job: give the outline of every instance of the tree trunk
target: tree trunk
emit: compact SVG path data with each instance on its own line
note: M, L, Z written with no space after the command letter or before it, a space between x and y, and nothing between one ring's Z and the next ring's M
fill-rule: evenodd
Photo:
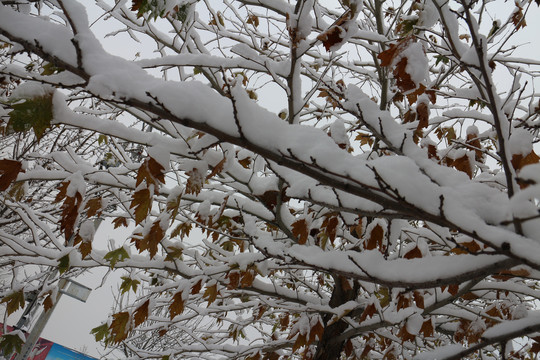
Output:
M348 324L342 319L330 325L327 325L333 315L328 314L323 317L325 328L322 337L319 342L313 360L339 360L345 344L346 340L340 341L334 341L339 336L348 328ZM359 286L356 282L352 288L347 285L343 286L348 280L340 275L335 278L335 284L330 301L329 305L333 308L337 307L349 301L353 300L358 296Z

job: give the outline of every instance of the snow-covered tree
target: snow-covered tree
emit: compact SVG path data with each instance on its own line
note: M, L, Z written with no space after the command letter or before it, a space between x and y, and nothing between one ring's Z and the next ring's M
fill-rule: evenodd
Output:
M539 47L537 33L523 46L528 11L536 11L539 1L439 0L227 0L95 0L101 16L90 20L82 0L0 0L0 228L1 300L9 315L25 305L25 294L37 292L45 310L52 306L57 279L100 267L123 272L116 313L92 330L97 340L133 359L386 359L535 358L540 350L539 282L540 274L540 163L534 147L539 138L538 60L526 59L527 50ZM109 245L94 238L98 221L116 230ZM21 339L7 333L0 341L3 353L18 349ZM94 34L106 25L112 35L104 40ZM122 47L123 57L110 54Z

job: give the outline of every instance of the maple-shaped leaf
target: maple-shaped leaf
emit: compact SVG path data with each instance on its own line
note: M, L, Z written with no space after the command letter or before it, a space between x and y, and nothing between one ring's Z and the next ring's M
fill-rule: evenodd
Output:
M348 24L348 20L351 20L354 14L354 10L348 9L345 13L340 16L329 28L317 36L317 39L321 41L325 47L326 51L330 51L334 45L339 45L343 40L342 36L341 34L347 31Z
M96 341L98 342L107 339L109 335L109 328L107 324L103 324L99 326L92 329L90 333L94 335Z
M415 246L415 247L407 252L404 256L405 259L411 259L418 258L422 258L422 253L418 247L419 246Z
M119 248L111 251L104 255L104 260L105 260L109 261L111 269L112 268L114 268L117 263L125 260L129 258L130 257L125 248L121 247Z
M81 243L78 249L81 255L81 258L84 259L89 255L91 254L92 250L92 242L90 241L81 241Z
M461 157L453 160L451 164L456 169L465 173L472 179L474 170L470 160L468 154L465 154Z
M26 193L26 185L25 187L26 182L22 181L19 181L12 184L8 191L8 194L11 199L16 201L20 201L25 197Z
M219 293L219 292L217 289L217 284L215 284L211 286L207 286L205 291L203 295L203 297L207 299L208 303L208 305L212 304L216 299Z
M251 287L256 276L256 275L255 271L251 270L246 271L241 273L240 287L242 288Z
M133 194L133 198L130 205L130 208L134 208L135 216L135 220L137 225L141 223L145 219L149 213L151 209L152 201L152 196L149 189L144 188L137 191Z
M523 28L527 25L525 19L522 6L521 8L516 1L517 8L512 15L512 16L511 20L514 25L516 30Z
M6 311L8 316L15 312L19 309L24 308L25 302L24 293L21 289L21 291L14 292L2 298L0 302L6 304Z
M69 254L64 255L66 256L61 257L58 261L58 269L60 273L61 275L70 269L70 261Z
M184 307L183 292L179 292L175 293L172 299L174 299L173 300L169 306L169 317L171 320L176 316L183 313L184 309Z
M206 179L209 179L213 177L218 174L219 174L223 171L226 160L225 156L219 163L214 166L210 174L208 175L207 175Z
M324 327L320 320L319 320L310 328L309 332L309 336L307 340L307 345L312 344L316 339L321 340L324 332Z
M178 214L182 193L180 193L176 196L171 196L167 199L166 208L166 210L171 214L170 218L174 220Z
M54 301L51 292L49 292L45 298L43 302L44 311L46 312L51 309L54 305Z
M295 236L298 241L298 243L302 245L306 243L308 238L309 232L307 223L305 219L301 219L296 221L291 225L292 229L292 234Z
M434 330L433 323L431 319L427 319L429 320L424 321L421 327L420 332L421 333L427 338L433 336L434 332Z
M359 321L360 323L364 321L369 318L372 318L376 313L377 315L377 309L375 305L375 304L372 303L366 307L360 317Z
M137 292L137 288L140 283L140 281L136 279L132 279L131 277L125 276L121 276L122 282L120 286L120 290L122 294L123 294L130 291L131 289L133 292Z
M46 95L28 99L26 99L22 102L18 102L12 105L13 110L8 114L10 118L8 125L8 128L16 132L24 132L33 129L37 139L40 140L45 133L46 129L50 127L53 116L53 107L52 102L53 94L51 93Z
M414 341L416 337L415 335L411 334L407 331L406 325L404 325L400 330L397 335L403 342L408 341Z
M19 335L15 334L3 334L0 338L0 354L4 357L2 358L11 359L13 354L21 352L24 341Z
M18 161L6 159L2 159L0 162L0 191L4 191L8 189L11 184L15 181L19 173L24 172L22 169L22 163Z
M540 161L540 157L536 154L534 150L531 150L531 152L525 156L521 154L514 154L512 157L511 162L515 170L517 171L521 170L524 166L537 163Z
M415 291L414 290L413 295L414 303L415 301L417 307L421 309L424 309L424 297L419 291Z
M368 239L364 242L364 248L367 250L379 249L382 252L383 245L384 231L383 227L380 224L376 224L372 229Z
M70 181L64 181L58 186L59 193L57 194L53 203L57 203L63 200L65 200L61 207L62 211L60 223L60 230L65 233L66 242L73 235L76 222L79 215L79 210L82 204L83 199L81 194L79 191L75 192L74 196L68 196L67 191L70 185Z
M339 223L337 216L327 216L323 221L321 227L326 235L327 235L332 244L333 244L334 241L337 235L337 227Z
M300 348L306 345L306 334L297 333L297 336L294 344L292 348L293 353L297 351Z
M161 226L160 222L162 221L158 220L153 223L151 228L145 236L141 238L132 238L132 242L134 242L137 249L141 252L147 250L150 254L151 260L157 253L158 249L158 245L165 236L165 232Z
M418 121L418 129L427 128L429 125L429 109L428 105L424 102L423 102L419 104L418 104L416 108L417 117Z
M259 20L258 16L254 15L255 14L250 14L246 22L248 24L252 24L256 29L259 25Z
M137 308L134 312L133 317L134 323L134 327L138 326L148 319L149 313L149 308L150 300L147 300L147 301Z
M202 287L202 280L199 280L197 283L192 286L190 294L194 295L199 293Z
M530 272L526 269L520 268L522 269L514 269L504 270L500 272L497 274L492 275L492 277L498 280L506 281L514 277L526 277L530 276Z
M151 185L155 185L155 189L157 190L160 184L165 184L164 167L153 158L149 156L141 165L137 173L136 182L136 186L138 186L144 181L146 182L147 186Z
M227 289L232 290L236 289L239 287L240 281L240 273L237 271L231 271L226 275L226 279L228 279Z
M90 217L95 215L99 216L101 215L102 205L102 199L98 197L94 198L92 198L87 201L85 207L86 212L87 210L87 216Z
M113 319L109 327L111 339L113 344L118 344L127 338L129 331L131 330L130 325L131 321L130 320L130 316L129 312L122 312L111 315Z
M115 229L121 226L126 227L128 226L127 218L123 217L116 217L112 222L114 226L114 230Z
M400 309L405 309L411 306L411 300L409 296L409 295L401 293L400 293L397 298L397 308L398 312Z
M187 194L191 194L198 195L200 192L204 184L205 177L201 174L197 168L194 168L193 170L186 173L189 176L186 182L185 186L185 190Z
M185 222L187 223L182 223L177 226L171 233L170 237L173 238L178 236L182 239L185 237L189 236L190 232L192 228L192 224Z
M177 259L181 259L183 254L183 250L185 250L181 247L179 247L169 246L168 248L167 246L166 252L167 254L165 258L165 261L174 261Z
M395 58L413 42L416 41L415 37L411 35L402 39L398 42L390 45L388 49L382 52L377 56L381 61L380 66L391 66Z
M451 295L456 296L459 290L459 285L457 284L452 284L448 286L448 291Z

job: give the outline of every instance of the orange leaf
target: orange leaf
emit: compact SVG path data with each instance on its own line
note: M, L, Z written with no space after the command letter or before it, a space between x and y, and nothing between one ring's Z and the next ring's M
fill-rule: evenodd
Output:
M127 218L123 217L116 217L112 222L114 225L114 229L115 229L121 226L127 227L128 223L127 222Z
M237 271L230 271L226 276L226 277L228 280L227 289L232 290L236 289L239 287L240 281L240 273Z
M309 234L307 223L305 219L300 219L293 223L292 224L292 234L298 239L298 243L302 245L306 243L308 238L308 234Z
M405 259L411 259L418 258L422 258L422 254L420 250L416 245L414 248L407 252L404 256Z
M183 313L184 309L184 304L183 295L182 297L183 292L178 292L173 296L173 300L169 307L169 316L171 320L176 316Z
M159 183L165 183L164 172L164 167L153 158L149 156L141 165L138 171L136 179L136 187L143 181L145 181L147 185L156 185L156 191Z
M92 249L92 242L90 241L82 241L78 249L81 254L82 259L84 259L91 253Z
M430 337L434 334L434 330L432 321L433 320L429 319L425 321L424 321L420 330L420 333L423 333L424 337Z
M4 191L15 181L17 177L20 172L25 172L22 169L22 163L18 161L6 159L2 159L0 162L0 191Z
M421 309L424 309L424 298L422 294L418 291L414 291L413 294L413 298L415 302L417 307Z
M540 157L532 150L529 154L524 157L520 154L513 154L511 162L515 170L517 171L521 170L524 166L537 163L540 161Z
M360 323L367 319L368 318L372 318L377 312L376 306L372 303L365 308L359 320Z
M240 285L242 288L249 287L252 285L256 275L255 276L255 272L253 270L249 270L242 273L242 277L240 283Z
M135 310L133 315L134 321L134 326L136 327L141 324L145 321L147 320L149 313L149 306L150 300L147 300L146 302Z
M384 230L380 224L376 224L371 231L370 235L368 240L364 242L364 246L366 250L368 250L379 249L382 253L382 247L384 234Z
M464 172L472 179L473 175L473 169L470 162L468 154L466 154L461 157L457 159L456 159L452 162L452 166L458 170Z
M317 321L317 323L310 329L309 333L309 337L307 341L307 345L308 345L314 342L316 335L318 340L321 340L324 332L324 328L323 324L319 321Z
M99 215L101 214L102 200L101 198L92 198L87 201L86 204L85 208L87 212L87 216L90 217L96 215L100 216Z
M404 294L399 294L397 298L397 310L403 309L407 308L411 306L411 300L409 296Z
M135 220L137 225L143 221L147 216L151 208L152 198L149 189L142 189L137 191L133 194L133 198L129 208L135 208Z
M416 106L417 117L419 122L418 125L417 129L427 128L429 124L429 110L428 105L424 102L421 103Z
M130 330L129 324L130 320L130 314L127 312L121 312L112 315L113 320L109 327L111 331L111 335L113 344L117 344L126 339Z
M51 295L50 291L46 297L43 302L44 310L46 312L53 307L54 303L52 297L52 293Z
M202 280L199 280L196 284L192 286L191 290L191 294L194 295L199 293L202 287Z
M164 237L165 233L160 224L159 219L152 224L152 226L150 230L142 239L138 238L132 238L131 242L134 242L137 249L141 252L148 250L150 254L150 260L156 255L158 249L158 245Z
M459 290L459 285L457 284L452 284L448 286L448 292L452 295L456 296Z
M207 299L208 303L208 305L212 304L216 299L219 293L217 289L217 284L215 284L211 286L207 286L205 291L203 295L203 297Z
M333 245L333 243L336 237L337 231L337 227L339 222L337 217L336 216L332 216L330 217L325 217L325 219L324 219L321 227L324 228L324 231L330 240Z
M210 174L205 178L208 179L209 179L218 174L222 172L224 167L225 161L226 163L226 158L224 157L212 170Z
M193 194L198 195L200 192L203 186L204 180L204 176L199 172L197 168L194 168L193 170L186 173L189 176L185 186L185 192L188 194Z

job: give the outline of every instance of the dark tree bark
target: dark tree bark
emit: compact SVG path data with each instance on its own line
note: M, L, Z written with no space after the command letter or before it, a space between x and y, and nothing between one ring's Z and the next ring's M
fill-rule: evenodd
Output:
M348 324L343 320L339 320L332 324L328 325L332 317L330 314L326 314L323 318L325 328L322 337L319 342L313 360L339 360L347 340L339 341L334 340L339 336L348 328ZM347 284L346 286L347 279L341 276L334 277L335 284L329 304L333 308L337 307L349 301L356 299L359 291L359 284L355 282L352 288Z

